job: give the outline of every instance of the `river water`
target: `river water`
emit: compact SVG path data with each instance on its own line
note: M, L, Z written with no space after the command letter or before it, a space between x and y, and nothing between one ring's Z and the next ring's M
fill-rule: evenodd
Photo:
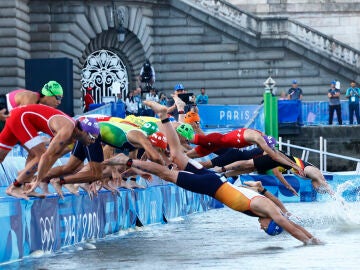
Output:
M116 235L109 236L96 242L84 244L74 247L65 248L54 254L38 254L10 264L0 266L0 269L28 269L51 270L84 269L88 270L99 269L246 269L359 269L360 261L359 249L360 245L360 219L358 202L348 203L344 206L332 201L327 202L293 203L285 204L290 211L299 218L298 222L326 244L317 246L306 246L286 233L273 237L267 235L261 231L256 218L250 217L226 208L218 209L174 219L163 225L153 225L122 232Z

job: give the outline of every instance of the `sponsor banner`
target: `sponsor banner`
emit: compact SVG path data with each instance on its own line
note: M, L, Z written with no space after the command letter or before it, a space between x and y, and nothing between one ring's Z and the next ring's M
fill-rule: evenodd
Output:
M183 189L179 188L175 185L174 184L170 184L167 186L161 186L161 190L163 195L164 215L167 220L177 217L186 215L186 208L182 207L181 200L185 199L182 195L184 191Z
M101 202L101 204L105 207L104 226L104 233L105 235L110 234L112 234L119 231L120 230L119 217L119 209L117 196L109 192L103 192L99 194L99 195Z
M204 128L229 127L234 128L238 128L245 127L256 115L258 110L262 105L204 105L198 105L201 122L201 126Z
M125 229L134 228L136 224L137 217L136 208L136 202L134 192L133 190L121 189L119 190L120 194L117 198L116 197L117 202L118 220L118 222L120 230Z
M59 232L58 197L51 197L45 200L33 200L31 207L27 206L24 212L26 216L24 222L25 228L25 232L29 237L27 240L29 243L30 250L29 251L30 253L34 251L41 250L45 252L51 252L57 250L61 247L61 244L59 236ZM31 234L26 233L27 231Z
M77 244L87 240L101 238L108 234L114 233L124 229L134 228L138 221L144 225L165 222L164 217L173 218L209 209L213 199L207 196L192 193L180 188L173 184L169 184L149 187L151 188L133 190L119 189L120 195L116 196L107 191L102 191L92 201L85 193L75 196L67 193L63 200L56 196L50 196L44 199L37 199L23 200L4 197L0 202L0 220L2 227L0 231L0 263L18 259L40 250L44 252L52 252L58 250L62 247Z
M59 214L60 228L61 246L73 245L82 242L86 240L99 238L104 236L104 215L105 217L103 202L100 194L92 200L86 195L74 196L70 195L65 197L64 200L59 200Z
M1 200L0 205L0 222L1 226L0 235L0 263L2 262L14 260L20 257L24 256L24 247L23 243L26 241L24 239L22 213L21 205L19 200Z
M301 123L301 109L302 105L300 100L279 100L278 103L278 122L281 123Z
M163 212L162 208L163 202L163 198L161 190L155 187L150 187L146 189L138 189L135 191L136 205L136 212L138 213L138 217L141 223L141 224L145 225L157 223L163 223Z

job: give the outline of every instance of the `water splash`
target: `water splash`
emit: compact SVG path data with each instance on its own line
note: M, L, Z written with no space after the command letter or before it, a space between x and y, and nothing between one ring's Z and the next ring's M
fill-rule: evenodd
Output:
M338 185L334 196L335 200L332 206L329 210L331 211L336 220L339 229L345 230L352 229L360 229L360 217L358 214L358 210L360 205L358 181L348 180L343 183ZM352 200L349 202L344 199L351 194Z
M338 185L334 188L334 194L330 196L328 195L322 195L324 200L317 201L318 206L312 205L312 213L309 217L303 216L299 219L294 220L294 216L289 219L303 226L321 230L321 231L331 233L335 231L342 232L360 230L360 215L358 215L358 210L360 206L360 200L359 187L360 179L355 178L355 179L348 180Z

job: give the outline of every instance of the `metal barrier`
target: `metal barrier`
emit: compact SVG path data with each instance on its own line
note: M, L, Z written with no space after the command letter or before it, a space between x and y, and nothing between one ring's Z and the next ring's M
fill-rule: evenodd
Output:
M285 145L287 154L290 154L291 150L291 148L298 149L302 150L301 160L307 161L309 157L309 153L314 153L319 154L319 159L320 161L319 168L322 173L327 172L327 157L329 156L337 158L344 159L356 162L357 164L356 171L353 173L358 174L360 174L360 159L355 158L347 156L337 154L329 152L327 152L327 140L322 137L319 138L319 146L320 144L319 150L309 148L290 144L290 140L287 140L286 144L282 140L282 137L279 137L278 143L279 145L279 150L283 150L282 149Z

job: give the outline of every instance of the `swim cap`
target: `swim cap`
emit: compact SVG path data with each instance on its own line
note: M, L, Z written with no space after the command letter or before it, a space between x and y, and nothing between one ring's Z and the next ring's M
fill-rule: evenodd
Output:
M189 111L190 112L186 113L184 121L185 123L189 123L190 125L190 123L199 122L200 120L199 114L195 112Z
M63 91L62 87L58 82L54 81L50 81L44 85L41 91L41 94L45 96L63 96Z
M150 135L158 131L159 130L157 124L154 122L146 122L141 126L141 130L143 130L148 135Z
M272 236L278 235L278 234L282 233L283 229L283 228L278 225L278 224L273 221L275 220L271 220L267 228L267 230L265 230L266 233Z
M277 142L272 136L264 135L263 137L269 147L273 149L276 146Z
M139 127L143 126L146 122L147 121L145 121L139 117L138 117L134 115L129 115L125 117L125 120L130 122L134 124Z
M164 149L168 148L167 147L167 140L165 136L162 132L156 132L149 136L149 139L153 146L158 147Z
M85 118L92 118L96 119L97 122L108 121L113 117L111 116L100 114L86 114L88 115L83 115L78 118L80 120L84 119Z
M100 130L99 125L95 118L85 117L87 118L85 118L78 120L79 122L80 127L82 131L84 131L93 135L98 135L100 134Z
M180 125L176 128L176 130L180 135L184 137L188 140L192 140L195 134L193 129L191 125L186 123L184 123Z
M180 83L178 84L176 84L174 88L175 91L182 90L184 90L184 86Z

